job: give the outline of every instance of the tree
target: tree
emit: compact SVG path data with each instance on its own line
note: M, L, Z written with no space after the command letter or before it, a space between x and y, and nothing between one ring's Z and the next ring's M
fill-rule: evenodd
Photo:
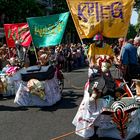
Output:
M37 4L35 0L0 0L0 15L3 14L5 15L5 23L13 23L22 22L26 22L26 18L29 17L36 16L40 16L44 15L44 12L41 7Z
M137 23L135 27L136 31L139 32L140 30L140 11L139 9L138 15L138 19Z
M140 0L135 0L134 9L138 12L140 8Z
M53 0L53 14L57 14L65 12L68 12L69 10L66 0L59 0L59 3L58 0ZM76 40L80 41L79 40L79 38L75 27L74 23L72 19L72 16L70 15L67 25L65 33L68 34L66 33L70 33L75 36L76 36Z
M130 24L127 35L127 39L136 38L134 37L138 34L137 33L135 29L135 26L131 24Z

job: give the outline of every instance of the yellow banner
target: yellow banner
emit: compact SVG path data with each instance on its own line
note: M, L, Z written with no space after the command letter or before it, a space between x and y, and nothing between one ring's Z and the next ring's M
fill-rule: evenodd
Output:
M100 33L104 36L106 37L113 38L125 37L127 33L128 28L130 21L130 17L131 17L134 0L67 0L67 3L71 12L72 16L74 22L78 33L80 38L82 39L85 38L92 38L95 34Z

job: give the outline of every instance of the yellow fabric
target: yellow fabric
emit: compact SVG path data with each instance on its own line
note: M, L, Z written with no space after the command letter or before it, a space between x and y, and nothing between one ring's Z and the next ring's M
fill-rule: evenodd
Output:
M104 44L104 47L100 48L95 46L94 42L93 44L90 45L88 52L88 57L92 57L93 60L92 60L94 64L96 63L96 59L101 56L114 56L114 53L112 49L108 44Z
M92 38L95 34L100 33L104 36L107 37L115 38L124 37L126 36L128 28L130 22L130 18L132 13L133 3L134 5L134 0L67 0L68 5L70 10L78 33L80 38L82 39L85 38Z

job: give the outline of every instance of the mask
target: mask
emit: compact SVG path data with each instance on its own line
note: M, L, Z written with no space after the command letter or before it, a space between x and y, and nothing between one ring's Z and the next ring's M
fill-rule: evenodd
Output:
M39 97L40 99L45 100L45 88L43 84L43 83L36 79L32 79L28 81L27 86L29 90L30 93Z
M103 41L99 40L97 41L95 41L95 45L98 47L102 47L103 45Z

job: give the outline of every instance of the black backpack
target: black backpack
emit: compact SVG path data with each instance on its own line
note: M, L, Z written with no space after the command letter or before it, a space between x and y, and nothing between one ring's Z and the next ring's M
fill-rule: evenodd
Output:
M22 80L26 82L30 80L31 79L36 79L40 81L49 80L53 78L55 74L55 70L56 70L53 65L50 65L46 66L32 66L27 68L25 72L21 73L21 76Z

